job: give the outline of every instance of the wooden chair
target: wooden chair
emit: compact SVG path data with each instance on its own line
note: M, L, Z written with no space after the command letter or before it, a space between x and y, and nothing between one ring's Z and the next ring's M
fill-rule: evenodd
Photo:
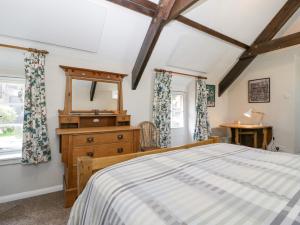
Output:
M140 139L140 145L141 151L144 151L156 149L160 148L159 141L159 131L156 127L155 124L149 121L143 121L145 122L141 122L138 126L141 130L139 131L141 132Z

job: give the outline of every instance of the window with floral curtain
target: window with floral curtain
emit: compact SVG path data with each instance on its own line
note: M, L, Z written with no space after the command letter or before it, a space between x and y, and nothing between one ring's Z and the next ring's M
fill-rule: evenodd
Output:
M154 123L159 130L160 132L160 147L166 147L170 146L171 142L171 74L167 72L157 72L155 76L154 88L153 109L153 119Z
M51 160L51 154L47 127L46 108L45 83L45 54L32 52L28 52L30 53L26 53L24 61L25 65L25 88L24 111L23 134L22 159L22 163L27 164L36 164L44 162Z
M207 140L210 134L210 127L208 119L207 102L207 93L206 84L205 80L201 79L197 79L196 82L196 121L194 133L194 140L197 141Z

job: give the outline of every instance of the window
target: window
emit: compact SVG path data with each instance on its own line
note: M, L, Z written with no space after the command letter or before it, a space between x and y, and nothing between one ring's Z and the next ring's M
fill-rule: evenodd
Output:
M0 160L10 159L15 158L21 158L22 140L23 117L24 105L24 98L25 80L21 78L15 78L1 77L0 75Z
M183 128L184 126L184 95L180 93L172 93L171 106L171 128Z

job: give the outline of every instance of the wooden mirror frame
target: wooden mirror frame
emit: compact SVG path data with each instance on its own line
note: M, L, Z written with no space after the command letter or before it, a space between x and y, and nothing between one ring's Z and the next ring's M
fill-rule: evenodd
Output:
M65 71L66 79L65 99L64 106L63 114L84 114L82 113L89 114L108 114L106 113L115 114L124 114L123 106L123 102L122 85L123 78L127 76L126 74L115 73L111 72L94 70L82 68L73 67L60 65L61 68ZM118 104L117 111L97 110L98 109L92 110L80 110L72 111L72 79L80 80L84 80L101 82L114 83L118 84Z

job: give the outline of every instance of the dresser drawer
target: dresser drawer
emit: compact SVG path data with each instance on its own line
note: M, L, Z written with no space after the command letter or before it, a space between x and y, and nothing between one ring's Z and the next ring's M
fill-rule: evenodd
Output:
M65 117L60 117L59 119L61 124L62 122L63 124L66 123L79 123L79 117L69 116L63 116Z
M91 145L95 145L109 143L128 142L132 141L133 135L133 133L129 131L124 131L126 132L120 132L106 133L100 134L82 135L78 135L73 137L73 146L84 145L90 146Z
M118 116L117 119L118 122L121 122L130 121L130 115L121 115L123 116Z
M133 147L131 142L126 142L124 143L116 143L104 144L97 146L98 145L91 146L87 146L77 147L73 148L73 165L77 165L77 158L81 156L90 156L96 158L108 156L122 155L123 154L133 153Z

